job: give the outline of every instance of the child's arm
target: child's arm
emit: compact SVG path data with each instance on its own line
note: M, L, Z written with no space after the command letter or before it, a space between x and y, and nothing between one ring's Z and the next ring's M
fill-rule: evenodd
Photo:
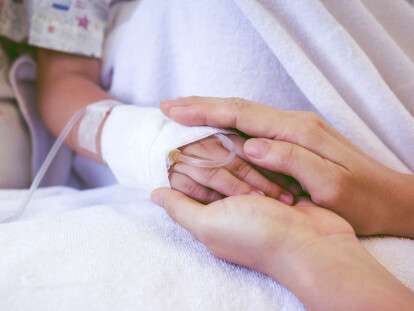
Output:
M39 110L42 118L48 129L57 137L69 120L76 112L90 104L111 98L100 86L101 63L98 59L76 56L48 50L40 49L38 53L38 74L39 78L38 93ZM137 164L138 158L134 152L150 152L145 148L136 147L131 151L131 144L125 142L132 136L130 132L139 131L151 136L150 132L157 129L150 125L146 128L144 114L148 114L151 108L131 107L120 107L115 114L111 113L107 119L113 122L104 121L97 134L96 141L98 152L94 154L80 147L78 141L78 125L72 130L66 142L77 153L101 162L105 159L119 181L130 186L137 186L144 177L145 163ZM253 167L241 158L237 157L230 165L219 169L199 169L183 165L175 166L169 177L170 183L172 187L202 201L210 201L226 196L249 193L258 191L291 204L293 200L292 195L285 191L281 187L265 178ZM182 148L183 153L193 155L207 159L223 158L224 149L211 139L207 138ZM105 143L107 147L100 155L101 135L103 128L109 128L106 135L102 135L102 147ZM163 167L163 162L158 164Z
M37 54L38 62L38 105L41 116L47 128L57 137L74 113L87 105L104 99L108 99L109 95L100 87L100 82L101 62L97 59L78 56L47 50L40 49ZM66 142L74 151L80 154L89 156L97 161L102 161L100 155L84 152L86 151L77 144L76 130L72 130Z

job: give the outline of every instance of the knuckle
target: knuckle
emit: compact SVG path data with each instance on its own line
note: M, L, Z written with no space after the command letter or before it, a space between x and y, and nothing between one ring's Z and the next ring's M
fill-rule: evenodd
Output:
M337 206L343 200L346 195L349 182L347 174L341 171L336 171L331 174L331 179L327 180L327 184L320 189L324 189L314 198L312 198L316 204L320 204L321 206L325 206L330 207Z
M235 195L246 194L250 192L252 190L250 186L240 181L236 181L229 184L229 192L231 195Z
M232 97L228 99L232 106L235 110L241 110L245 108L248 104L248 103L245 99L237 97Z
M297 147L293 144L286 143L283 147L282 152L279 153L279 165L283 168L288 168L294 160L296 155L297 149Z
M311 126L323 128L324 126L324 122L320 116L317 113L313 112L304 112L305 120L308 123L313 125Z
M237 160L232 164L231 171L237 176L242 179L246 179L251 173L253 169L249 164L244 161L240 160Z
M191 195L197 195L199 191L198 186L195 182L193 182L188 179L186 179L183 184L183 192L188 194Z
M208 185L214 184L214 181L219 177L220 169L221 168L212 168L214 169L209 169L205 170L204 178L203 182Z
M296 123L298 126L297 133L299 137L309 143L317 143L317 141L321 135L321 131L325 128L325 123L316 113L312 112L303 112L302 116L300 121Z
M171 183L173 188L193 197L196 196L200 195L200 189L199 185L188 177L185 176L180 174L173 173L172 175L171 173Z

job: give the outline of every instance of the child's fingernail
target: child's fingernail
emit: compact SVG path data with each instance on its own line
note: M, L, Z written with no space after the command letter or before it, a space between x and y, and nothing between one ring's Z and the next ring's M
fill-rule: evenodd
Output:
M282 192L279 198L281 202L286 203L284 204L292 205L294 201L293 195L290 193L286 192Z
M249 156L255 158L263 158L266 154L269 148L269 143L267 140L261 139L248 139L244 145L244 152Z
M258 195L265 196L265 193L259 190L253 190L249 192L249 194L254 195Z

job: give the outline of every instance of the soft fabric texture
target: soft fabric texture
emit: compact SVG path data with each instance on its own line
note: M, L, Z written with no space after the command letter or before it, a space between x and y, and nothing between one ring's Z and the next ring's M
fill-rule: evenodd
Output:
M208 127L186 127L170 120L157 108L132 106L133 105L117 105L110 113L103 127L101 140L102 144L102 157L114 174L121 185L141 189L149 192L157 188L170 186L168 175L169 153L175 149L215 134L222 131Z
M372 0L289 1L219 0L192 1L188 0L144 0L118 6L119 12L114 15L105 50L103 79L111 95L119 100L136 105L154 107L161 99L187 95L238 96L286 109L317 111L337 129L374 158L402 172L412 172L414 165L414 112L413 79L414 42L410 31L414 25L414 10L402 1ZM137 309L250 310L302 310L301 305L291 293L263 276L220 261L210 255L182 229L174 224L161 210L148 202L142 193L116 188L79 192L73 190L53 188L41 191L21 222L0 226L0 244L6 256L0 257L0 309L11 310L133 310ZM387 238L364 241L373 254L406 284L413 288L413 241ZM91 164L77 157L73 160L78 174L90 184L105 179L108 171L92 168ZM14 192L2 192L1 211L12 213L22 195ZM51 174L66 181L70 161L59 160Z
M30 310L35 311L58 310L62 311L169 310L250 310L254 311L267 310L300 311L304 309L296 297L282 286L261 274L227 263L212 256L203 245L193 239L186 231L171 220L164 211L147 200L146 193L116 186L86 191L77 191L67 188L48 188L38 192L28 211L20 222L0 225L0 243L3 254L0 258L0 309L10 311ZM363 242L374 256L407 285L414 290L414 241L401 239L372 239ZM12 191L0 191L1 215L21 201L24 192Z
M87 56L101 57L102 51L102 47L111 3L113 3L126 0L77 0L76 2L69 0L52 1L46 0L26 0L22 1L8 0L2 0L0 7L0 35L7 37L17 42L27 42L31 45L35 46L59 51Z
M143 105L152 105L161 99L192 95L242 97L285 109L315 111L362 149L378 160L399 171L410 172L414 167L414 47L408 31L413 26L414 10L404 1L334 1L239 0L235 1L171 1L153 0L120 5L107 40L104 58L104 78L111 94L128 102Z

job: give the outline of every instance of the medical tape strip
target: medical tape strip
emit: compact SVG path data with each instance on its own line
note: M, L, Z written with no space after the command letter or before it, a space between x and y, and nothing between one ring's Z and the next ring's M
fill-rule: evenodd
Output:
M85 114L82 119L79 126L78 135L78 143L80 147L94 154L98 154L98 147L96 141L96 137L100 128L102 123L106 117L109 112L117 105L121 104L120 102L113 100L105 100L89 105L86 108Z

